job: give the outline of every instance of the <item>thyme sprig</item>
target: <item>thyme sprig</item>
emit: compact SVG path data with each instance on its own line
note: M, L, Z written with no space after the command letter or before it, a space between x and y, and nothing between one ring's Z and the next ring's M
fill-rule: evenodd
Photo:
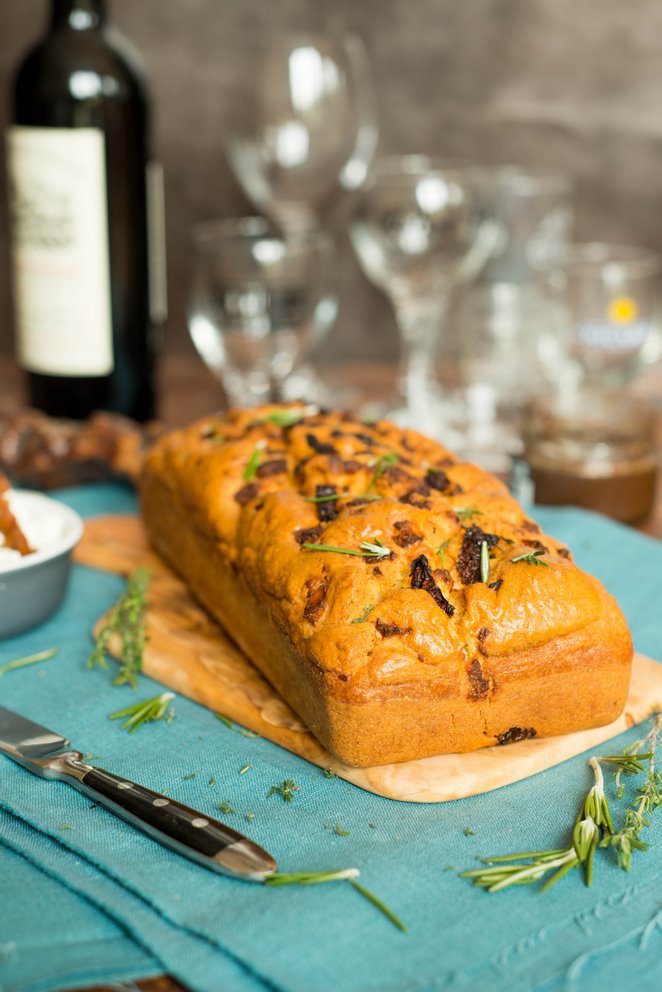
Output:
M603 836L600 847L616 849L618 866L630 872L632 853L636 850L646 850L649 845L640 838L641 831L650 824L650 817L662 804L662 776L655 768L655 754L662 728L662 713L657 713L650 731L643 740L636 742L624 755L615 776L619 798L623 793L621 774L631 775L643 770L647 771L645 783L637 789L638 799L626 809L623 827L618 832ZM614 756L606 756L602 759L614 764ZM647 768L640 763L647 758ZM646 747L646 753L639 750Z
M120 640L120 670L113 681L114 685L130 684L133 689L137 688L137 678L143 667L145 646L147 641L146 624L147 594L151 573L143 568L139 568L128 578L125 590L110 610L103 625L96 636L95 645L87 661L87 667L91 669L97 665L101 668L108 669L107 656L113 636L118 636Z
M356 881L360 874L359 870L355 868L348 868L334 871L289 873L277 872L266 878L264 884L268 886L276 886L293 884L304 885L322 884L335 881L349 881L351 886L362 896L374 906L394 925L401 931L406 932L407 928L400 918L376 896L372 892Z
M588 763L594 773L594 783L585 798L574 826L571 845L564 849L533 851L481 859L486 866L461 873L461 877L472 879L474 885L493 893L515 884L530 884L549 876L540 890L544 892L575 867L583 866L587 886L592 884L594 856L598 848L615 848L619 867L630 871L633 850L645 850L648 846L640 837L641 831L650 824L650 815L662 805L662 777L655 767L655 754L662 729L662 712L654 715L652 728L646 737L627 748L622 755L593 756ZM647 772L646 781L637 791L638 800L625 811L624 824L620 830L615 831L604 783L601 761L616 765L617 799L622 797L623 789L620 776Z
M529 564L547 567L549 567L548 563L542 560L542 556L547 552L541 548L532 552L524 553L517 555L511 559L511 563L525 562Z
M127 729L129 733L133 733L146 723L162 720L166 716L166 722L170 722L171 715L174 711L169 705L174 696L173 692L165 692L156 696L110 714L109 719L125 719L121 725L122 729Z
M4 663L0 668L0 677L11 671L15 670L48 660L56 656L59 652L59 648L53 647L40 652Z

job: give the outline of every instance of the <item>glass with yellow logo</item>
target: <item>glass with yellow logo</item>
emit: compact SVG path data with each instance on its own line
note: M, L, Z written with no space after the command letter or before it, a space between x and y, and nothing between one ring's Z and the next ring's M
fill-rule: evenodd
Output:
M656 361L662 351L659 317L662 261L658 255L644 248L593 242L568 245L546 274L546 280L556 303L562 348L578 379L590 380L596 385L600 380L612 386L625 384L643 365Z

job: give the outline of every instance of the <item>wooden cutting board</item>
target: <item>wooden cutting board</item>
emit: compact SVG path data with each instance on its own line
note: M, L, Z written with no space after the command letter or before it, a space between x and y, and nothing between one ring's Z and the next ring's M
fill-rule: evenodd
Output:
M527 777L599 745L647 717L653 710L662 707L662 664L636 654L630 690L624 713L610 725L560 737L528 740L464 754L443 755L397 764L355 770L342 764L325 750L217 624L193 600L186 587L149 548L141 522L133 516L110 516L89 520L75 556L79 563L126 576L142 565L151 571L148 612L149 640L145 656L145 672L172 689L220 713L323 768L332 768L335 774L364 789L388 798L416 802L441 802L484 793Z

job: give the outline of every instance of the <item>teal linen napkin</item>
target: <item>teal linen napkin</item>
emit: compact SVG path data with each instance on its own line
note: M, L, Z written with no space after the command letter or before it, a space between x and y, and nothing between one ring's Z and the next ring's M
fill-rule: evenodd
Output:
M59 644L63 654L42 665L17 671L0 680L0 701L70 736L75 746L99 756L97 763L222 818L273 852L282 870L316 870L357 866L362 880L408 924L403 934L346 883L307 887L266 888L219 877L173 854L63 784L45 782L0 757L0 987L3 992L34 992L113 978L169 972L195 992L270 989L285 992L397 992L488 987L495 992L604 988L605 976L621 974L640 990L659 988L662 973L662 840L659 821L647 831L652 850L636 855L629 875L601 852L592 890L576 871L542 897L533 885L490 896L457 877L477 856L564 845L578 805L592 779L583 756L489 795L443 804L404 804L370 795L259 738L249 738L223 725L207 710L178 696L175 720L146 726L130 737L107 714L159 691L159 685L144 677L137 692L111 686L111 673L85 670L92 622L119 594L123 583L116 577L77 566L62 611L40 629L0 645L0 660ZM631 624L639 651L660 656L662 545L604 519L576 510L537 510L542 527L573 547L578 563L596 573L618 597ZM102 486L65 492L60 497L86 515L133 510L133 494L118 487ZM288 777L301 787L290 804L268 791ZM38 907L66 897L72 911L42 913ZM635 729L609 745L618 750L641 733ZM217 803L229 803L236 812L219 814Z

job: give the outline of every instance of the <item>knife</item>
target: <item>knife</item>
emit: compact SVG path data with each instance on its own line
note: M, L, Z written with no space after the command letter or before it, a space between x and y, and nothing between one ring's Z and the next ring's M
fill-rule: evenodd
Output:
M81 752L69 749L69 740L0 705L0 751L33 773L43 778L63 780L161 843L207 868L238 879L261 882L277 870L276 862L269 853L249 839L219 821L176 801L85 762Z

